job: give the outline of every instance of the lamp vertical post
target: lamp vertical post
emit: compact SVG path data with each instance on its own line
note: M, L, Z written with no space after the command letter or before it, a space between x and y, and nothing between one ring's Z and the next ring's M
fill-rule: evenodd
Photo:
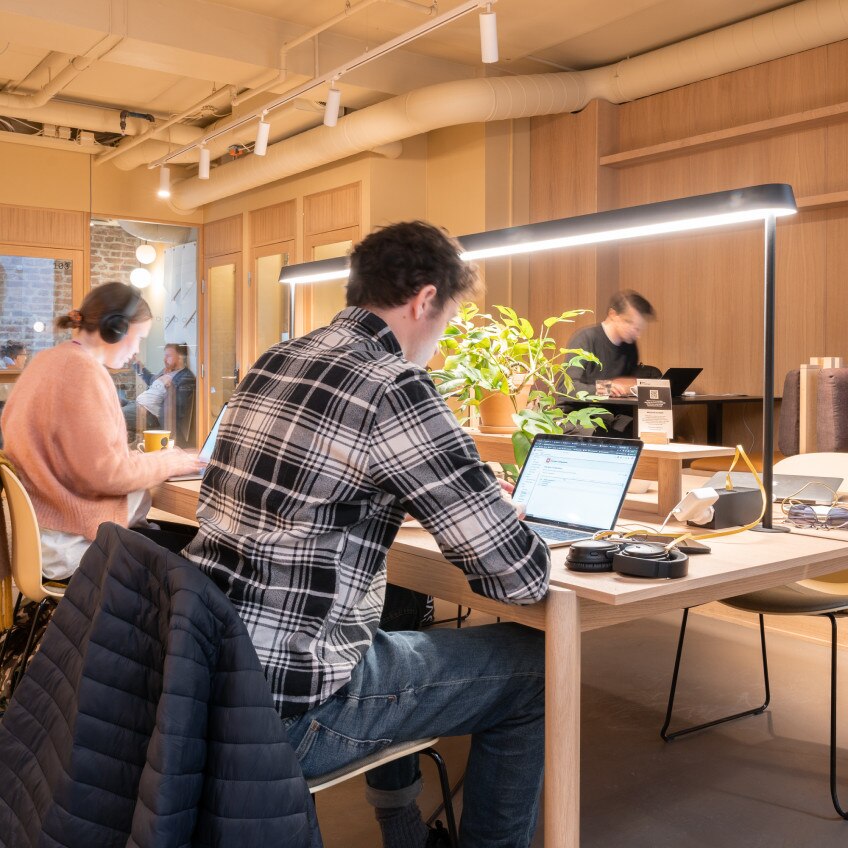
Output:
M295 315L296 293L296 283L292 280L288 281L289 295L289 340L293 339L295 335Z
M772 512L773 481L774 423L774 359L775 337L775 305L776 219L774 215L769 215L764 220L764 370L763 393L763 485L766 496L766 505L761 524L755 529L764 532L789 532L787 527L774 527Z

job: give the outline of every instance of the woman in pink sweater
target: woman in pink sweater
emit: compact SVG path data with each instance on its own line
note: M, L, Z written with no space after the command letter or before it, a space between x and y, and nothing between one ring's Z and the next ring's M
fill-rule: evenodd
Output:
M72 328L74 339L37 354L21 375L9 397L1 418L6 453L16 468L33 503L42 533L43 569L46 578L59 579L70 577L101 523L108 520L127 527L143 521L150 503L147 489L174 475L196 472L200 466L195 454L175 449L144 454L128 448L126 426L114 384L106 368L120 369L139 349L153 322L149 306L134 288L118 283L107 283L92 290L79 307L56 321L58 328Z

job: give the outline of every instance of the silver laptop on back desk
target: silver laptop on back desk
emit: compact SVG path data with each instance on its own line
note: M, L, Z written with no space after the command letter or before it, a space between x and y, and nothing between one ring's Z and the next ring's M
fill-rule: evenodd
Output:
M773 500L776 501L795 496L800 500L830 502L835 494L843 484L843 477L831 477L785 474L773 474ZM759 488L754 476L749 472L739 472L733 471L731 477L734 487L751 488ZM713 488L720 489L725 488L727 472L717 472L706 485Z
M617 519L642 447L639 440L562 435L536 435L513 494L513 502L524 505L526 512L525 522L552 547L566 545L578 540L590 538L598 531L612 529Z

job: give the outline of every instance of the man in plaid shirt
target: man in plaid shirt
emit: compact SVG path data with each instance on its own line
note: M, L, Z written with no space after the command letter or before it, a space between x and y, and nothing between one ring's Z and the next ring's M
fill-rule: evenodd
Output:
M424 367L459 302L475 291L476 272L459 258L459 245L432 225L414 222L389 226L366 237L352 253L346 307L328 326L270 348L255 364L230 400L201 490L198 534L184 552L225 590L245 621L306 778L327 773L394 743L432 736L472 734L461 825L463 847L522 848L532 841L538 810L544 751L544 635L514 624L387 634L378 628L386 587L386 555L407 512L434 536L445 558L464 571L474 592L506 603L527 604L542 600L548 588L549 554L543 542L519 520L492 473L437 392ZM369 772L368 798L376 806L386 848L409 848L445 844L423 824L415 801L421 785L415 758Z

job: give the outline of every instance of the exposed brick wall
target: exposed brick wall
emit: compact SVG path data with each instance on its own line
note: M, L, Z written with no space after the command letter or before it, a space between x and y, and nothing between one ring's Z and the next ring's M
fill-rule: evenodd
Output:
M71 337L69 333L56 333L53 324L56 317L67 312L72 307L72 271L70 261L9 256L0 256L0 347L10 340L24 343L31 354L52 346L62 339ZM34 328L35 321L41 321L45 326L44 331L39 333Z
M90 227L90 248L91 286L95 287L105 282L118 281L126 284L130 284L130 274L134 268L140 267L135 255L136 248L144 242L128 233L118 226L96 224Z

